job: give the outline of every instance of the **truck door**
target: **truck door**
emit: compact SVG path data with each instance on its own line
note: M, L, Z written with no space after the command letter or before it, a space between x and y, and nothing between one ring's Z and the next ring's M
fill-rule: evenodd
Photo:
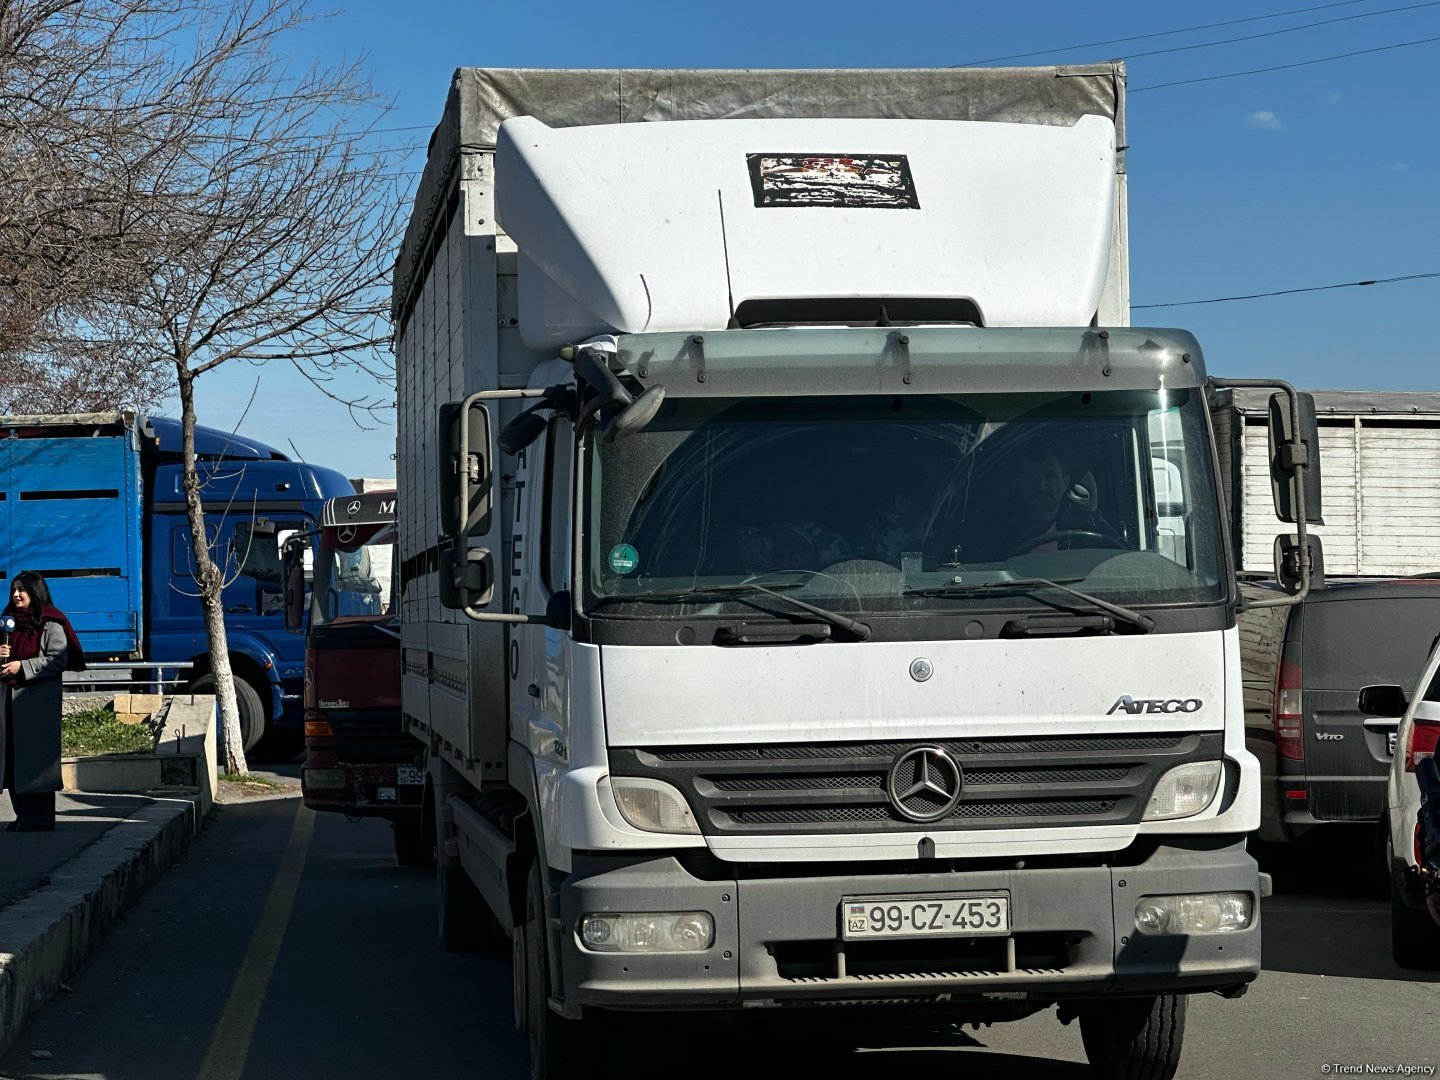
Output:
M230 556L227 568L224 602L227 620L237 616L259 616L265 620L264 626L282 626L283 587L281 577L280 535L293 533L305 527L304 519L285 520L258 518L233 520L227 524L225 533Z
M569 587L570 498L574 440L568 421L552 421L544 436L527 449L524 466L517 475L518 500L513 565L521 569L512 581L511 609L543 613L553 594ZM568 763L569 727L569 672L568 633L535 623L518 625L511 631L512 734L534 753L541 780L564 769Z

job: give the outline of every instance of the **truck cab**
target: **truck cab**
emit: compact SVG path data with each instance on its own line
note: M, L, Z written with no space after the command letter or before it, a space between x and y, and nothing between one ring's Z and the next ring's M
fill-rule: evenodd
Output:
M308 599L309 623L305 638L305 758L301 772L303 801L313 810L342 813L351 818L380 817L393 823L396 859L404 866L428 862L430 856L420 821L424 774L414 742L404 732L400 718L400 653L394 565L396 492L381 489L327 500L315 528L285 540L282 557L287 626L301 627Z

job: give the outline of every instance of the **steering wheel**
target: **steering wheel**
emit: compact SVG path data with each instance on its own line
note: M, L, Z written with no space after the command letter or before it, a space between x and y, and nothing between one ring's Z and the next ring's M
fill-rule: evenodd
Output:
M1029 538L1018 545L1009 553L1008 558L1028 553L1044 544L1066 540L1090 540L1099 542L1081 546L1111 548L1119 550L1125 549L1125 544L1116 538L1098 531L1079 529L1062 529Z

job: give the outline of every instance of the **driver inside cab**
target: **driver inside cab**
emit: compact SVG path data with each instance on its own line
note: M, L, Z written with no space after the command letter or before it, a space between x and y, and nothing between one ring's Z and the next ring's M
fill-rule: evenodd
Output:
M1098 513L1081 502L1090 494L1075 486L1071 472L1056 450L1033 445L1012 456L1000 470L1002 491L993 515L963 551L966 562L997 562L1024 554L1098 545L1115 535Z

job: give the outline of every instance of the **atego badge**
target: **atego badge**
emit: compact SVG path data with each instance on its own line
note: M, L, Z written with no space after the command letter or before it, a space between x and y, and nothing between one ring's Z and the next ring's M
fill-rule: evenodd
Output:
M1107 716L1122 711L1131 715L1152 714L1195 713L1203 707L1203 701L1197 698L1145 699L1135 699L1127 694L1117 699L1107 712Z

